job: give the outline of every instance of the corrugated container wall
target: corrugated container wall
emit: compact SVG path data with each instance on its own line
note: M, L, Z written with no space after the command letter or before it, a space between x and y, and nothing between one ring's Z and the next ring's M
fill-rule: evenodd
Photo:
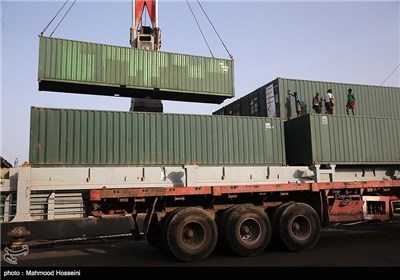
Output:
M283 117L287 119L296 117L294 102L294 98L287 95L287 90L291 90L291 92L297 91L301 100L305 103L305 113L313 113L312 103L312 99L316 92L320 92L320 96L324 98L328 89L332 89L332 92L335 98L335 115L346 115L347 92L351 87L356 99L356 107L355 112L357 116L395 117L400 119L400 112L399 108L400 100L400 88L396 87L391 87L351 84L302 80L284 79L278 79L280 100L279 101L279 107ZM325 107L321 112L325 113Z
M187 164L210 165L285 165L285 152L283 134L283 120L271 118L171 114L82 110L40 108L32 107L31 112L30 153L30 162L32 166L83 166L176 165Z
M39 90L102 95L116 95L128 97L151 98L167 100L214 103L221 103L226 99L234 96L234 67L233 60L214 58L139 49L52 38L40 37L38 80L39 80Z
M310 114L285 121L285 139L287 162L290 165L305 165L334 163L339 165L360 164L400 164L400 118L370 117L319 115Z
M400 117L400 110L398 109L400 102L400 88L396 87L391 87L351 84L328 82L302 80L278 78L273 81L238 99L240 104L240 111L237 115L247 116L280 117L284 119L289 119L297 117L293 97L288 95L286 91L297 92L301 100L304 104L303 114L313 113L312 103L312 99L317 91L323 99L328 89L332 89L336 102L335 109L335 115L346 115L347 90L351 87L356 99L356 107L355 112L357 116L399 117ZM324 105L321 113L325 113Z

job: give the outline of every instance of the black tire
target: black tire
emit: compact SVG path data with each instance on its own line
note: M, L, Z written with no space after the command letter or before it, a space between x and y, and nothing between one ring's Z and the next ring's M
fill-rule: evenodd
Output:
M213 218L205 211L201 209L193 207L189 207L173 213L169 219L165 221L163 233L164 243L170 253L179 259L185 262L190 262L201 261L211 254L217 244L218 233L216 224Z
M234 205L224 210L220 216L218 216L216 220L218 229L218 241L217 246L222 248L226 248L229 249L229 247L227 243L226 237L224 233L226 232L226 224L229 216L232 211L237 208L241 206L239 205Z
M264 212L253 206L244 206L237 207L230 211L225 225L225 229L223 233L228 247L231 251L241 256L256 256L263 252L268 245L271 239L271 225L268 217Z
M166 224L169 224L171 219L173 218L175 214L183 209L184 208L177 208L167 214L161 221L160 223L161 227L161 241L163 249L167 251L168 252L170 252L167 240L166 238L167 234L166 235L167 228Z
M148 231L146 235L145 236L146 241L152 246L155 248L162 250L164 249L164 248L161 236L162 236L162 229L155 216L154 214L153 217L150 223Z
M321 226L319 217L315 210L309 205L302 203L296 203L286 206L280 216L279 226L278 228L282 242L288 250L298 252L312 249L317 243L319 239Z
M293 202L289 203L285 203L278 206L274 208L270 214L271 219L272 233L272 241L273 245L276 245L276 247L284 247L280 232L279 231L279 227L281 216L284 210L289 206L293 204Z

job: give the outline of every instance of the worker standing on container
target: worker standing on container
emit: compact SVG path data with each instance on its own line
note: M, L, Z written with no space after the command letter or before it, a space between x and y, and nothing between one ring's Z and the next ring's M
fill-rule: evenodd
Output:
M287 93L295 98L295 105L297 116L298 118L301 114L302 108L300 99L297 93L298 92L291 93L289 89Z
M352 111L352 115L354 116L355 104L355 98L354 93L353 93L351 88L348 89L347 98L347 102L346 107L347 115L349 115L349 109L353 110Z
M325 104L326 114L334 114L334 97L332 93L332 89L328 89L326 94L325 97Z
M312 102L313 106L313 108L316 114L320 114L322 110L322 97L321 99L318 92L316 92L316 94L313 98Z

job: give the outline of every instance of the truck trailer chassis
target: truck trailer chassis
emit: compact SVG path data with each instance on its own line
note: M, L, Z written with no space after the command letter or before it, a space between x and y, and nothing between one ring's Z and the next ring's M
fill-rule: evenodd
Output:
M241 256L252 256L260 254L271 241L291 251L302 251L310 249L317 244L321 225L333 222L368 220L386 220L400 216L400 166L337 166L332 164L307 166L200 166L194 165L139 167L65 167L46 168L20 167L4 172L1 181L1 190L4 197L3 225L16 223L41 221L48 224L73 218L84 220L129 217L133 219L132 232L137 239L144 238L153 246L167 250L180 260L189 262L202 260L212 252L218 241L227 249Z

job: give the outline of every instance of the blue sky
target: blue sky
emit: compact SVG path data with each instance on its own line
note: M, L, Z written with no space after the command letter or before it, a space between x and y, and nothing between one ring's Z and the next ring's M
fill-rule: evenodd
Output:
M400 63L400 1L368 1L290 1L200 1L235 59L235 82L236 96L220 105L164 101L164 112L172 113L210 114L220 107L279 77L288 78L375 85L380 85ZM17 156L20 163L28 160L30 115L30 106L45 107L129 111L130 98L93 96L62 93L39 92L37 80L38 54L38 35L52 18L64 2L55 0L44 2L28 1L1 1L1 127L0 154L13 163ZM125 46L129 46L129 29L131 25L131 0L110 1L78 0L75 5L55 32L53 37ZM163 51L206 56L211 56L185 1L159 0L159 24L162 31ZM190 1L213 52L216 57L229 58L196 2ZM400 87L400 68L383 85ZM59 16L45 34L49 35L61 17Z

